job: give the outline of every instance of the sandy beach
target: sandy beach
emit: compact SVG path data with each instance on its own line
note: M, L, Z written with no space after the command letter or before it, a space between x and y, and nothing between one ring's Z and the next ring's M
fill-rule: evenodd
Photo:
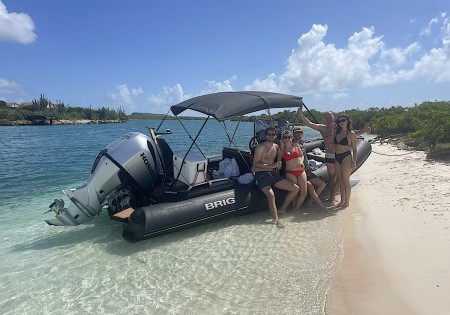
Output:
M326 314L450 314L450 163L446 163L427 160L424 152L401 150L392 145L375 143L373 147L373 153L352 178L360 181L352 190L351 204L349 208L337 212L342 221L344 240L343 244L344 256L332 282L328 295Z

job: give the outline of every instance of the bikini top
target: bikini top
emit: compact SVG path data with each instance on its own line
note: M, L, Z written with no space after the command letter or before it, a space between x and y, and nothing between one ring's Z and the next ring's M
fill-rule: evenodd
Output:
M284 152L283 155L283 159L286 161L293 159L297 158L303 155L301 154L300 153L298 147L294 147L294 152L292 153Z
M334 138L334 144L336 144L348 146L349 145L348 140L348 133L347 131L347 135L338 142L336 136Z

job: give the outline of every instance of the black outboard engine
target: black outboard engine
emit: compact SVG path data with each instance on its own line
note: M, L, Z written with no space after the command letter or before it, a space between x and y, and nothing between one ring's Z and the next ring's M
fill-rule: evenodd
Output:
M126 200L126 196L141 195L151 192L160 175L161 163L155 143L152 138L137 132L131 132L124 135L100 151L94 163L88 182L82 186L74 189L62 190L68 196L71 202L68 208L64 208L64 202L54 202L50 207L59 206L53 209L57 214L55 219L45 221L51 225L78 225L88 221L101 212L103 206L118 199Z

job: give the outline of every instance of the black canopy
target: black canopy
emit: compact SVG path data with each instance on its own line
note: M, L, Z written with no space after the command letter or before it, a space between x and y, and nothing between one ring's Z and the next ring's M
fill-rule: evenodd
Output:
M253 91L242 91L238 92L222 92L198 96L172 106L171 110L174 115L177 115L188 109L212 116L220 121L226 120L234 117L272 108L282 108L299 107L303 106L302 98L295 96L269 92Z

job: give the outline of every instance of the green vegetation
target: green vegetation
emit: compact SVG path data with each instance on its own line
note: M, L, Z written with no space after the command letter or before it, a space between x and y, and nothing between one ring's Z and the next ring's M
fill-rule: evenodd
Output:
M372 132L383 137L390 137L394 136L408 145L418 149L428 151L428 157L450 159L450 101L429 101L410 107L395 106L388 108L370 108L366 110L354 109L335 113L336 117L341 114L345 114L351 117L354 129L361 129L367 126L372 127ZM39 99L34 99L30 105L14 108L8 106L5 101L0 101L0 124L15 121L25 121L28 116L43 115L51 115L56 116L58 120L82 120L80 119L107 121L113 120L118 121L126 121L130 119L162 119L166 116L162 114L134 113L127 116L123 109L113 110L104 107L97 109L67 106L62 101L52 103L42 94ZM288 120L292 124L300 124L295 111L286 110L273 115L274 119ZM312 109L308 114L314 122L317 118L318 123L323 123L322 113ZM256 116L247 116L242 118L243 121L254 121L258 119L269 119L267 114ZM178 117L182 119L203 119L199 117ZM177 119L172 116L167 116L166 119Z
M372 127L372 132L383 137L395 136L406 144L417 149L427 151L430 158L437 158L450 159L450 101L434 101L432 102L426 102L410 107L404 107L396 106L389 108L371 108L367 110L354 109L335 113L335 117L341 114L346 114L351 118L353 129L361 129L367 126ZM284 111L272 116L276 119L281 119L288 120L292 123L299 123L295 112L291 111ZM317 119L319 123L323 123L322 113L311 110L312 115Z
M0 101L0 122L15 121L26 121L28 116L56 116L58 120L91 120L108 121L112 120L121 121L127 121L128 117L122 109L114 110L103 107L99 109L86 108L69 106L60 101L56 101L56 103L51 102L42 94L39 99L35 99L29 104L18 107L8 107L5 101Z

